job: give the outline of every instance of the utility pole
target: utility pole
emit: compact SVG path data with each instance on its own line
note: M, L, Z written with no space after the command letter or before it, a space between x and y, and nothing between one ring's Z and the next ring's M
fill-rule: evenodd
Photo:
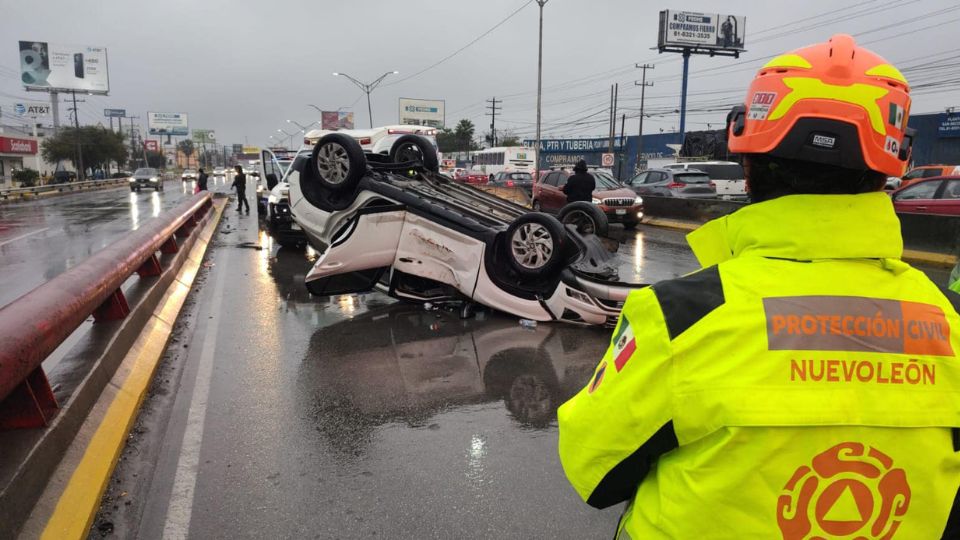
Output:
M540 158L541 136L541 109L542 87L542 54L543 32L543 9L548 0L537 0L539 8L539 27L538 50L537 92L536 138L536 143L535 154L536 158L535 169L535 181L539 183L540 177Z
M85 180L85 169L83 164L82 149L82 145L80 139L80 132L79 117L77 105L78 101L76 98L76 92L72 91L73 108L71 110L73 114L74 118L76 148L78 160L78 181L82 181ZM80 102L84 102L84 100L80 100Z
M618 153L618 164L617 179L622 181L622 170L625 150L624 135L625 120L626 116L625 114L622 114L621 120L620 139L620 150Z
M642 159L643 137L644 99L645 101L645 88L649 86L651 87L654 85L653 81L649 82L646 81L647 69L654 69L654 64L637 64L636 67L642 70L642 81L639 82L635 81L635 85L641 86L641 97L640 112L637 157L635 167L638 171Z
M615 122L617 113L618 89L618 83L611 86L611 98L609 128L609 139L608 152L611 153L614 151L614 141L616 130Z
M53 120L54 133L57 134L59 131L60 124L59 107L59 93L55 90L51 90L50 92Z
M498 101L495 97L490 100L485 101L490 105L486 106L489 111L486 115L491 116L491 122L490 126L491 130L491 135L492 147L497 147L497 142L495 126L495 118L501 107L498 107ZM499 100L499 103L502 103L502 100Z
M130 133L131 141L130 139L131 149L131 158L132 160L136 153L136 148L134 126L134 119L138 119L140 116L129 116L128 119L130 119ZM149 163L145 163L144 166L149 166Z

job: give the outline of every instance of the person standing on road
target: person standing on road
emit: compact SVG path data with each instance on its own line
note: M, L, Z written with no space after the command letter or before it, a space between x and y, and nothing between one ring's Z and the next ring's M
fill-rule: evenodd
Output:
M203 168L199 168L199 174L197 184L197 191L208 191L208 175Z
M592 194L596 187L596 183L594 178L591 174L587 172L587 165L585 160L580 160L574 167L574 174L569 177L562 190L565 194L567 199L567 203L582 201L590 202L592 199Z
M236 189L238 200L237 212L241 212L244 205L246 205L247 212L249 215L250 207L245 195L246 185L246 177L241 166L236 164L235 169L236 173L235 178L231 186Z
M560 459L570 483L587 503L600 509L629 500L618 525L617 538L960 538L960 506L956 503L960 478L960 295L942 288L904 262L899 220L883 188L886 176L901 176L910 157L911 135L906 125L911 102L907 79L888 62L843 34L770 60L751 82L746 101L728 114L729 151L743 156L748 189L755 203L704 225L687 238L703 270L632 292L625 303L608 350L587 386L558 410Z

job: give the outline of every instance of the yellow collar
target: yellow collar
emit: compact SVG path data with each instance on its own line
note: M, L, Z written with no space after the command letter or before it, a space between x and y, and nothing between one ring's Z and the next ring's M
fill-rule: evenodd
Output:
M900 259L903 251L900 224L888 195L882 191L856 195L789 195L761 203L751 204L731 214L711 221L687 235L687 240L699 262L706 267L734 258L747 255L802 260L863 258Z

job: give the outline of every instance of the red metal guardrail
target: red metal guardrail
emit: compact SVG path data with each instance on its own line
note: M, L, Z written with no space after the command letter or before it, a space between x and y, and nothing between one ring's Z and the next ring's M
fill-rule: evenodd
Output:
M81 263L22 296L0 310L0 430L45 426L56 412L58 405L42 367L42 362L93 313L95 323L122 319L130 312L121 288L122 284L135 272L141 277L157 276L163 272L157 253L175 253L179 250L177 237L187 237L212 206L210 193L205 192L193 196L93 255Z

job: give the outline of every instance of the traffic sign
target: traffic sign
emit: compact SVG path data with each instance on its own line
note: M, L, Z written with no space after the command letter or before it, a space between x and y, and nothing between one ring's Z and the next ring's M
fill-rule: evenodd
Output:
M610 167L614 166L615 158L615 153L602 153L601 158L601 166L606 167Z

